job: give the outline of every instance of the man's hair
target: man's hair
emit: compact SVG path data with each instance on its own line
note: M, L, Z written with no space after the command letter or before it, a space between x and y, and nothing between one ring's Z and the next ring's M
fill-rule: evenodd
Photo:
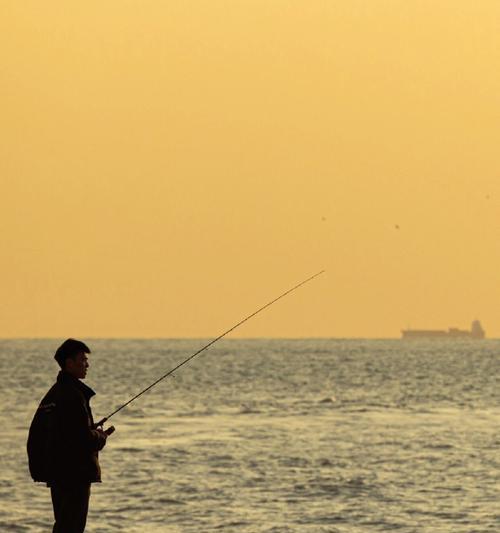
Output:
M91 353L90 349L82 342L74 339L68 339L62 343L62 344L57 350L54 356L60 367L64 369L65 362L67 358L74 358L78 353L82 352L87 353Z

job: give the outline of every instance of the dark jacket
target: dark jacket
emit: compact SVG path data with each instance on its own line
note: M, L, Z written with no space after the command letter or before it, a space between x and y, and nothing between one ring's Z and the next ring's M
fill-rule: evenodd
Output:
M98 458L98 451L104 447L107 438L93 428L94 422L89 402L95 392L81 381L62 371L57 375L57 380L42 400L41 405L54 404L47 457L47 481L49 485L56 484L92 483L101 481L101 473Z

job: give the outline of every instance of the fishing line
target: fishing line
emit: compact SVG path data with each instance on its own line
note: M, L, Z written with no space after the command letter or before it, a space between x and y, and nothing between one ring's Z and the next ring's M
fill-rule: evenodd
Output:
M261 307L246 317L226 331L214 339L180 363L133 397L110 414L98 422L94 427L102 427L105 422L124 408L155 386L164 379L172 374L181 367L205 350L250 319L300 287L309 282L326 271L324 269L289 289L271 301Z

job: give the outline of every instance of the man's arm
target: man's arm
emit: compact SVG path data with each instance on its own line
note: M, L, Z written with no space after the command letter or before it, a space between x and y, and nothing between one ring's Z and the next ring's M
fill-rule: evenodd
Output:
M82 447L92 451L99 451L105 446L108 435L103 430L94 428L91 425L90 416L83 399L77 393L65 395L59 410L60 416L60 429L68 445L72 446Z

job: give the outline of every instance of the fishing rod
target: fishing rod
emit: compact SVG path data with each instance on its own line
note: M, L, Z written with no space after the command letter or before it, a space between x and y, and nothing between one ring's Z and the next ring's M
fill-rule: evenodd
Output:
M214 339L180 363L133 397L110 414L98 422L94 427L102 427L109 419L138 398L155 386L164 379L172 374L195 357L244 323L265 309L269 307L279 300L315 278L325 272L325 270L323 270L306 279L286 291L251 314L246 317L226 331ZM114 431L114 427L112 426L106 431L109 435Z

